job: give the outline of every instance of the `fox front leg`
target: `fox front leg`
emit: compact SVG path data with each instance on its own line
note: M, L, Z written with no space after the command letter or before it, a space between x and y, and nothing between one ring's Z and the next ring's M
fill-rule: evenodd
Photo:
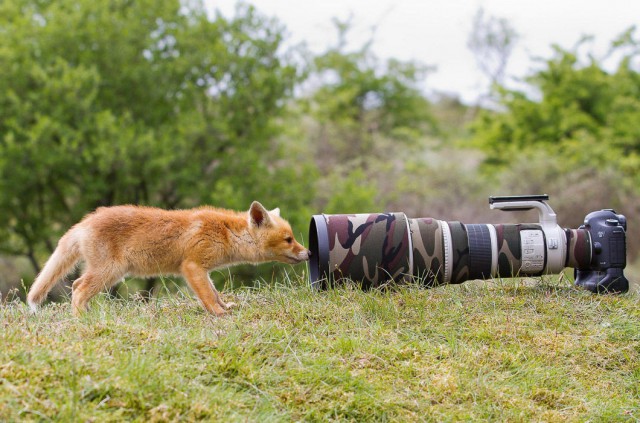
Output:
M181 272L190 287L196 295L205 309L216 316L221 316L226 313L223 303L216 289L210 281L208 273L202 266L192 261L185 261L181 266Z

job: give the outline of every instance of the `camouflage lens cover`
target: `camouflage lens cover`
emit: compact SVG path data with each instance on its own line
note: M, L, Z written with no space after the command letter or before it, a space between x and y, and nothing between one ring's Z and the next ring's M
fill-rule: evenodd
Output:
M411 256L409 231L407 217L402 213L378 213L373 214L331 215L313 216L312 227L319 234L312 239L310 234L312 260L311 265L312 283L322 285L338 283L344 278L359 282L366 288L391 280L399 281L411 274L410 256ZM327 257L321 257L322 249L318 243L316 249L313 240L318 241L326 235L328 246L328 265L325 265ZM318 263L314 262L317 256Z
M310 227L310 273L312 285L324 289L345 279L360 283L363 288L378 286L388 281L398 281L415 278L428 287L446 283L461 283L468 280L495 277L537 276L561 271L562 265L579 269L588 269L592 258L591 241L588 231L581 229L557 229L566 236L566 246L552 238L548 246L544 229L538 224L475 224L467 225L455 221L447 222L430 218L408 219L404 213L371 213L373 214L313 215ZM567 254L565 259L555 265L548 261L549 251L559 249Z
M496 231L498 251L498 276L503 277L510 277L519 273L521 265L521 257L520 232L517 225L500 225L494 225Z
M418 218L409 220L412 241L413 253L413 275L426 286L430 287L444 283L444 247L442 231L442 225L447 223L431 218Z

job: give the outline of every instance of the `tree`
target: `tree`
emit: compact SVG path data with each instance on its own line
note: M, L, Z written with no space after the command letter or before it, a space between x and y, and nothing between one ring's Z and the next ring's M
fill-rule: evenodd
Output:
M371 52L371 41L353 52L346 52L346 40L349 24L336 21L339 34L339 44L314 59L313 76L321 81L321 85L313 94L311 100L313 114L324 127L333 125L343 146L334 145L335 151L346 159L374 153L375 136L382 135L392 138L397 142L414 141L420 134L432 130L435 123L429 109L429 103L418 87L418 83L425 75L428 70L425 66L412 62L403 62L392 59L382 62Z
M579 51L584 42L576 46L574 51L568 51L556 46L554 56L546 61L543 68L528 78L529 93L534 92L539 99L532 98L525 92L501 89L501 104L506 110L498 113L487 111L480 116L473 126L475 142L483 148L487 155L486 164L492 167L504 167L516 156L535 150L544 149L551 155L565 157L565 163L569 166L613 167L619 169L631 180L638 181L636 169L640 155L640 133L634 120L640 116L640 102L637 95L640 90L640 74L634 69L633 62L638 56L637 44L631 35L633 31L627 31L621 38L613 43L609 55L619 52L623 57L614 73L606 71L602 61L591 55L584 62Z
M480 70L489 80L491 89L504 84L505 71L513 49L519 37L515 30L506 19L493 16L486 16L483 8L480 8L476 13L473 20L472 30L467 41L467 45L473 54ZM483 102L481 98L478 102Z
M437 131L429 102L418 86L429 70L426 66L413 62L403 62L396 60L381 60L373 53L370 42L349 51L347 40L350 23L335 20L335 24L338 31L338 43L312 60L307 81L305 102L310 122L304 135L309 141L311 155L323 175L318 182L318 203L321 209L337 212L352 211L366 207L381 207L391 182L384 175L396 167L409 152L419 149L423 136Z

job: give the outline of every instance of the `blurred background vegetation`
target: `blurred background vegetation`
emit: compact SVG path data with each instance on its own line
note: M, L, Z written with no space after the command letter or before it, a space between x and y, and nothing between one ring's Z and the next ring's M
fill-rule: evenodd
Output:
M72 225L98 206L140 204L169 208L185 208L206 204L243 210L256 198L269 208L280 207L304 243L311 214L386 211L403 211L412 216L427 216L470 223L519 221L527 217L488 211L487 195L548 193L562 226L578 227L588 211L611 207L628 216L628 261L636 264L640 247L635 226L640 219L640 75L637 64L640 44L632 27L611 43L610 54L622 57L615 72L605 71L601 59L587 54L579 41L573 50L556 49L552 57L541 59L539 69L522 82L522 92L504 88L504 67L517 36L508 22L478 13L468 44L493 86L477 104L468 105L449 95L427 96L417 87L432 70L421 63L381 60L372 53L370 44L348 49L349 23L335 21L338 42L321 54L312 54L302 46L285 46L286 29L276 20L261 14L248 4L240 4L233 17L209 16L198 1L152 0L95 2L86 0L15 0L0 3L0 281L0 291L5 297L10 289L28 287L61 236ZM270 282L287 266L240 267L212 274L217 284L250 284L259 279ZM159 281L133 281L127 286L149 290Z

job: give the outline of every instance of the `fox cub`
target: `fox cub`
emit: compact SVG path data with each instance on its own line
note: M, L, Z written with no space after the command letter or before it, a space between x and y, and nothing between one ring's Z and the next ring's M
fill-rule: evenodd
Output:
M276 261L293 264L308 260L310 252L295 240L290 226L287 221L281 218L279 208L268 212L259 202L253 201L248 212L238 212L210 207L169 211L155 208L134 206L119 206L99 208L70 229L60 240L57 247L32 285L26 300L34 312L57 282L72 270L78 261L85 260L84 273L72 284L72 307L76 316L86 309L89 300L105 288L109 288L128 275L146 277L174 274L183 276L206 310L217 315L223 315L228 307L221 299L209 276L211 270L236 264Z

